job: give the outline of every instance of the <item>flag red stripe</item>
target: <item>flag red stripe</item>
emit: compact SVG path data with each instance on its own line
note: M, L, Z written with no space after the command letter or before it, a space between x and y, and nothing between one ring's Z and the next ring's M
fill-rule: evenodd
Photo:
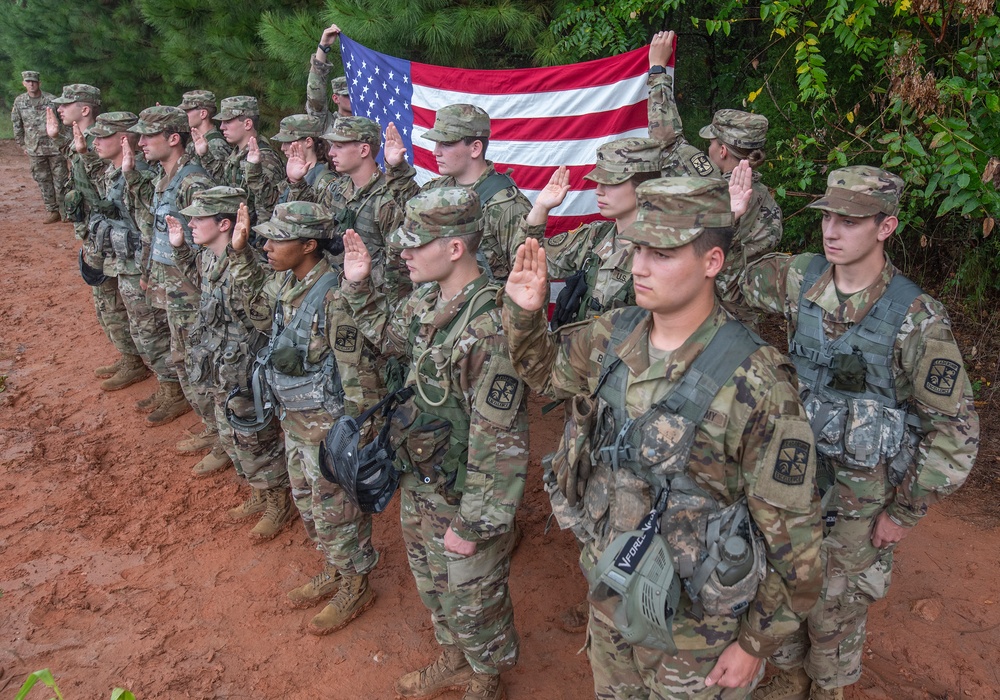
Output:
M495 166L499 172L504 172L508 169L513 169L512 177L520 189L535 190L543 189L548 183L555 168L551 167L536 167L519 164L509 164L497 162ZM583 190L592 189L597 185L583 177L593 169L593 165L569 166L570 184L572 190ZM435 159L431 151L422 148L414 147L414 155L415 165L433 172L437 172L437 167Z

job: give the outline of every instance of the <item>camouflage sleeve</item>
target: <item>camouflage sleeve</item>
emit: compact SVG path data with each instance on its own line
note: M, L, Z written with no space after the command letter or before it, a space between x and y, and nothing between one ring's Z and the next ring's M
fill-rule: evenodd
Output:
M151 213L152 203L155 189L154 170L141 171L133 170L124 174L126 184L125 195L140 231L141 249L139 264L143 277L147 277L150 268L153 227L153 218Z
M739 399L750 412L746 422L730 419L731 430L727 431L727 453L739 456L749 511L763 538L768 566L755 598L741 624L739 643L744 650L758 658L770 657L786 638L798 629L819 596L824 575L819 554L822 538L819 497L816 481L816 457L813 434L798 396L791 366L772 347L757 351L764 355L763 367L751 366L750 372L764 378L762 395L754 402L752 390L739 393ZM749 403L742 396L751 396Z
M469 446L465 485L458 511L450 526L459 537L471 541L484 541L512 530L516 511L523 497L528 461L528 423L524 383L517 378L511 365L504 336L496 332L499 319L495 312L476 319L456 345L456 351L462 360L453 367L453 376L459 379L466 409L470 418Z
M268 332L271 328L280 286L280 281L275 274L267 274L260 264L251 246L247 245L241 250L237 251L228 246L226 254L229 260L233 294L241 303L254 327L263 332Z
M215 183L208 176L194 172L183 179L178 188L177 205L178 210L188 207L192 202L194 194L198 192L215 186Z
M759 182L754 182L753 193L747 212L738 222L734 238L727 258L725 270L718 280L722 298L737 303L743 302L739 287L739 279L745 269L765 255L774 251L780 241L782 233L782 213L765 186Z
M208 139L208 152L205 157L196 156L204 169L208 172L216 183L223 183L224 179L224 171L226 162L232 151L232 147L223 139L217 138Z
M405 207L406 202L421 191L421 186L415 181L416 169L405 161L398 165L387 168L385 172L387 186L393 197L401 208Z
M650 75L647 79L649 94L647 102L647 109L649 137L668 147L674 144L683 132L683 127L674 96L673 81L673 76L665 73Z
M389 310L389 301L384 293L378 288L370 284L370 277L360 282L342 281L341 291L353 315L358 327L364 335L374 346L380 355L401 358L409 358L409 325L412 318L414 297L411 295L395 305L394 309Z
M257 223L263 223L269 220L283 188L286 183L286 178L284 166L276 152L267 148L260 151L261 158L259 163L245 162L245 181L253 203Z
M537 233L537 227L529 227L524 223L527 214L531 208L531 204L519 190L515 190L515 197L494 206L487 206L485 211L488 229L494 232L501 247L501 251L504 258L504 268L508 270L512 268L517 249L525 241L525 237L530 233ZM540 240L544 233L544 229L534 237Z
M332 67L330 62L318 62L313 56L310 61L310 67L307 80L306 99L305 109L307 114L321 119L326 123L330 112L328 94L328 76Z
M20 148L24 148L25 144L25 136L24 127L20 111L19 98L16 98L11 111L11 120L13 128L13 133L14 139Z
M979 443L979 418L974 406L972 389L945 310L941 304L922 295L911 309L913 323L903 329L906 336L901 344L900 357L902 368L913 389L911 408L919 420L922 435L915 457L887 509L889 515L898 523L908 527L915 525L927 512L930 506L952 493L964 483L975 461Z
M564 279L570 276L582 268L592 244L592 235L594 231L594 224L584 224L571 231L559 233L545 239L543 243L546 255L547 273L549 279Z
M95 183L96 170L93 161L87 162L81 154L73 152L71 159L71 174L72 188L80 194L89 207L96 207L101 199Z
M182 276L193 286L197 289L201 289L201 275L199 259L203 253L199 253L189 246L186 241L179 247L175 247L171 244L171 256Z
M398 250L388 245L388 234L400 227L405 217L404 208L389 193L381 195L382 203L378 210L378 218L380 231L383 239L384 269L385 280L384 289L389 292L388 304L392 306L397 306L408 297L412 289L412 285L407 267Z
M335 354L345 398L345 412L355 418L380 400L382 390L376 365L377 351L370 341L361 333L340 291L335 289L328 294L326 307L327 321L327 341Z
M768 312L788 315L788 275L795 258L786 254L776 253L764 257L747 267L739 279L739 286L746 304L753 308Z

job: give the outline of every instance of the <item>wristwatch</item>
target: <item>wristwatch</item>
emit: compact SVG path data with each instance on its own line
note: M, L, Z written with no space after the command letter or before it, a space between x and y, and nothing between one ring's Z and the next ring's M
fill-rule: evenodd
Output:
M320 43L319 45L318 43L318 49L324 53L327 54L329 53L332 47L332 45L324 45Z
M649 69L649 74L650 76L659 74L663 74L667 73L667 67L660 65L655 65Z

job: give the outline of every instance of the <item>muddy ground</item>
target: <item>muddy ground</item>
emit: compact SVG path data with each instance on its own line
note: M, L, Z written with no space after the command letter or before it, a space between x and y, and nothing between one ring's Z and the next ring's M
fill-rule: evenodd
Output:
M39 225L44 213L25 159L11 141L0 143L0 237L4 247L0 291L0 649L0 698L13 698L28 672L51 668L67 700L107 698L115 685L131 689L140 698L243 698L252 700L390 698L394 679L437 655L429 620L415 592L402 547L395 504L376 520L375 541L383 556L372 580L379 599L373 608L341 632L319 639L301 631L314 611L292 610L283 594L317 572L322 562L298 523L268 544L252 545L246 536L247 525L228 523L223 512L244 497L233 473L193 481L188 470L196 458L175 453L173 445L194 422L193 413L166 427L148 429L132 405L154 389L153 379L120 392L102 393L92 371L115 356L97 324L90 293L76 271L77 246L69 224ZM938 507L900 546L891 594L871 609L865 676L846 694L849 699L1000 697L997 517L993 489L997 468L994 409L983 404L986 443L973 485ZM561 631L552 621L556 613L585 594L571 536L544 528L549 506L541 491L539 457L554 447L559 412L542 418L539 400L532 400L532 456L529 490L520 520L526 536L514 558L511 584L522 645L521 663L506 676L511 700L592 698L589 666L580 650L585 638ZM991 380L997 365L976 325L961 337L966 352L976 343L979 372Z

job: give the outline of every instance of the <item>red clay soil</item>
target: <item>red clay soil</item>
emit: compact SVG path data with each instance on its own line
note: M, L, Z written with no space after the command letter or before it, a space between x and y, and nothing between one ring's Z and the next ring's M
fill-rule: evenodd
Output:
M373 608L341 632L320 639L302 632L314 612L290 609L283 595L318 571L322 562L298 523L268 544L252 545L246 535L249 524L230 524L223 513L244 498L233 472L195 481L189 474L194 458L175 453L172 446L195 421L191 414L168 426L149 429L132 405L154 389L153 379L115 394L101 392L92 370L114 358L114 352L97 325L90 293L76 271L77 244L69 224L39 225L44 213L25 158L12 142L0 142L0 238L4 243L0 298L0 587L0 698L13 698L28 672L49 667L67 700L107 698L116 685L130 689L140 698L241 698L253 700L391 698L394 679L437 655L429 619L416 594L401 543L396 502L376 520L374 540L383 557L371 580L379 598ZM847 698L991 698L999 687L1000 593L997 588L997 532L964 516L978 501L959 495L935 511L901 546L891 596L872 609L865 674ZM559 413L541 418L538 399L532 400L532 456L528 493L519 520L526 535L514 558L511 584L522 645L520 664L506 676L511 700L592 698L592 683L581 634L569 635L554 625L553 616L585 595L571 536L544 528L549 510L541 486L539 458L554 447ZM37 689L30 698L50 697Z

